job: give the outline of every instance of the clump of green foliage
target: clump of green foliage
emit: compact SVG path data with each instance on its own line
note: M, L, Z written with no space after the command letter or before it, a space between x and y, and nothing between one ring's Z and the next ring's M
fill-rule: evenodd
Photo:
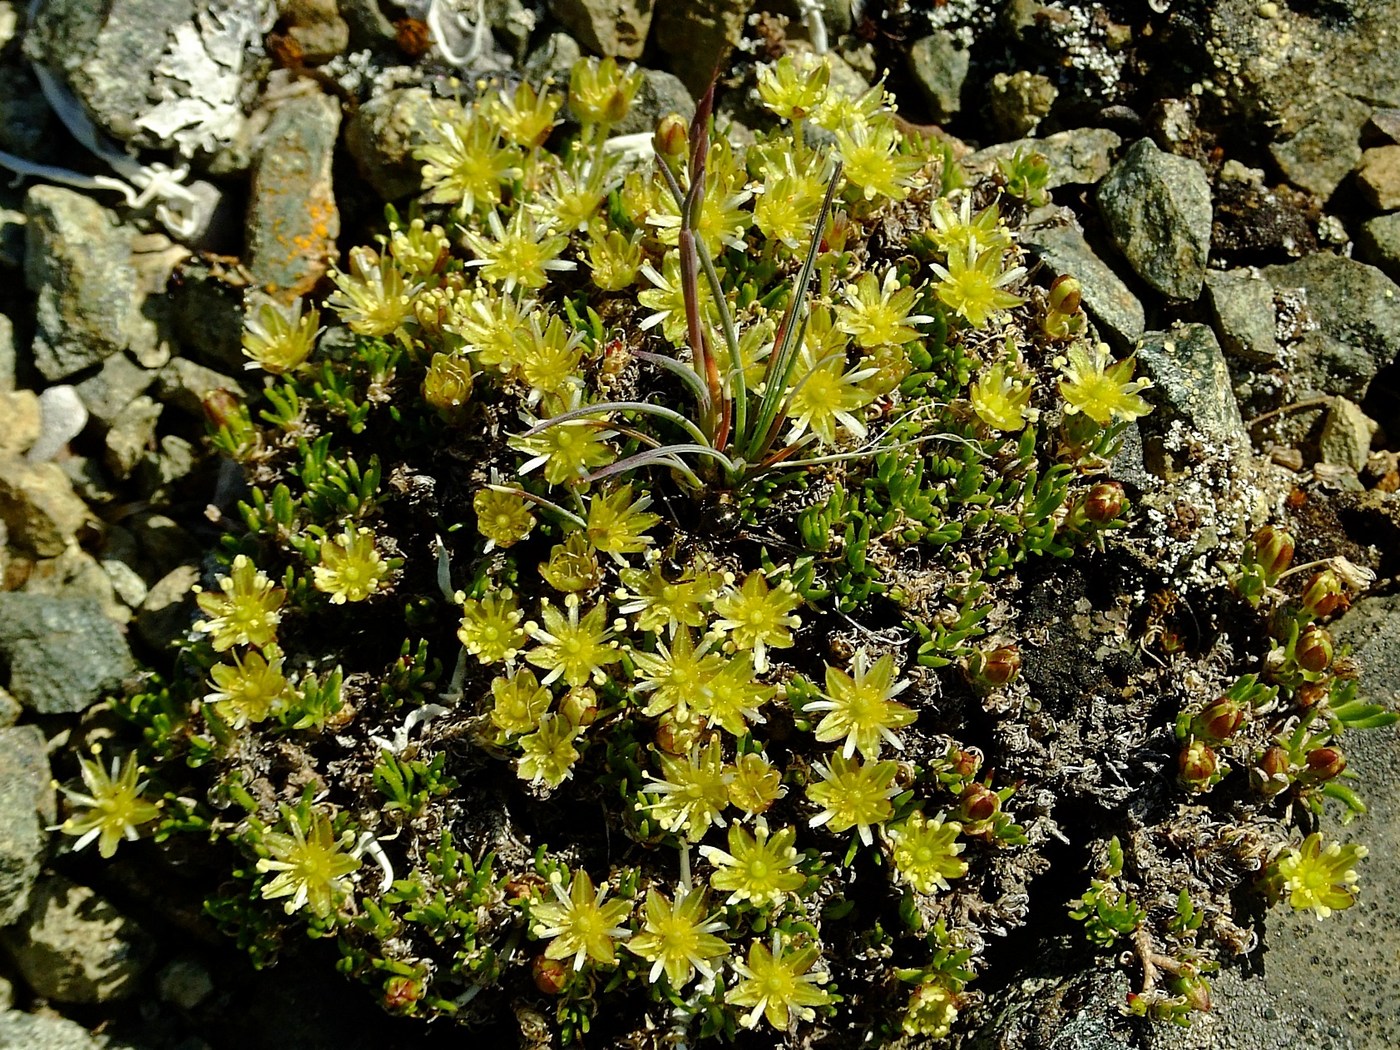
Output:
M230 879L208 910L262 962L271 962L291 929L336 939L344 971L374 986L394 1013L536 1024L570 1042L593 1030L702 1038L767 1027L764 1046L816 1022L834 1031L945 1036L971 1001L990 932L1026 923L1015 901L1038 871L1046 831L1023 816L1014 755L988 725L1017 725L1037 710L1021 668L1036 646L1005 613L1020 574L1107 550L1132 517L1124 487L1106 476L1125 432L1150 411L1150 384L1090 336L1074 284L1032 287L1000 194L1038 200L1044 166L1018 156L997 181L964 189L941 146L903 133L883 88L843 97L822 62L789 56L758 72L757 91L776 123L743 150L715 129L709 96L691 121L663 119L650 158L625 158L606 147L640 83L636 71L586 60L575 69L567 100L577 125L560 129L564 96L549 86L492 87L439 123L421 150L426 191L406 217L390 209L375 246L355 249L322 308L265 304L250 312L244 348L267 378L254 401L212 400L215 446L242 466L249 484L173 677L120 703L143 737L123 766L84 765L89 810L64 826L111 853L124 835L210 835L231 848ZM1215 703L1181 710L1180 796L1191 799L1227 784L1225 755L1256 773L1264 800L1342 798L1339 733L1390 717L1354 699L1354 682L1320 654L1321 592L1273 622L1278 649ZM1187 892L1160 909L1142 868L1114 837L1091 888L1071 906L1097 946L1131 939L1143 963L1133 1011L1176 1019L1201 1006L1212 928ZM1273 817L1273 891L1321 914L1351 902L1358 851L1323 849L1313 836L1293 850ZM1251 605L1270 599L1282 577L1258 541L1234 578Z

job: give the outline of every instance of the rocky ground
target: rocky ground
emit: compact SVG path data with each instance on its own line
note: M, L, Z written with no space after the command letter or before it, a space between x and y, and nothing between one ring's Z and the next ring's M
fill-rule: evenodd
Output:
M49 768L54 752L103 735L102 701L185 631L218 525L205 514L234 480L205 446L204 402L244 382L239 332L245 291L308 294L386 201L405 202L420 188L409 150L441 99L490 74L564 78L579 54L614 54L648 69L631 132L674 110L689 113L717 60L724 64L720 110L740 135L749 106L744 65L791 47L829 47L839 77L868 84L886 72L907 120L937 127L970 170L986 170L1024 146L1051 160L1052 200L1036 217L1029 247L1046 271L1078 276L1094 324L1120 351L1135 348L1167 414L1238 451L1293 471L1300 501L1312 501L1327 542L1369 551L1381 578L1336 629L1361 658L1366 694L1400 700L1400 471L1400 92L1398 0L1155 0L1151 4L960 0L940 4L780 0L402 0L212 0L41 0L30 7L0 0L0 164L25 177L0 191L0 818L0 1047L415 1046L454 1037L393 1022L313 964L260 975L198 920L197 902L141 884L134 872L73 856L47 831L58 819ZM1260 950L1217 982L1214 1012L1187 1031L1139 1028L1118 1015L1121 977L1046 967L992 990L972 1047L1378 1048L1400 1046L1400 1008L1391 989L1400 942L1400 749L1386 730L1352 753L1374 812L1346 830L1371 845L1361 904L1327 922L1270 914Z

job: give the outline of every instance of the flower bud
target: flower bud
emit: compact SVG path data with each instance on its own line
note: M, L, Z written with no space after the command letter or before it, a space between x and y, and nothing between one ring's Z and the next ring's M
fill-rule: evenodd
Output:
M563 961L551 959L542 954L535 958L532 964L532 976L535 984L541 993L552 996L560 994L566 985L570 971Z
M1239 703L1227 697L1221 697L1209 705L1193 720L1192 727L1195 735L1211 742L1225 742L1237 732L1244 719L1244 710Z
M1259 760L1258 771L1262 779L1260 790L1267 795L1273 795L1287 788L1291 778L1292 764L1287 751L1277 746L1272 746L1265 750Z
M582 728L592 724L596 720L598 713L596 692L590 686L573 687L567 692L560 703L560 711L576 728Z
M661 156L674 159L685 157L688 152L688 136L689 126L687 121L677 113L673 112L661 118L656 127L653 140L654 150Z
M1202 1013L1209 1013L1212 1004L1210 987L1207 981L1197 976L1183 974L1174 979L1171 983L1172 990L1186 999L1188 1005L1192 1010Z
M1085 496L1082 505L1083 514L1086 519L1096 525L1105 525L1117 519L1122 513L1125 503L1124 491L1122 485L1116 482L1105 482L1094 485Z
M956 749L951 756L951 771L959 777L968 778L975 776L980 766L980 757L974 752L966 750Z
M665 753L673 755L688 755L699 738L699 729L694 723L681 723L669 718L659 722L656 729L654 739L657 747Z
M523 874L506 881L504 885L505 896L508 900L515 901L523 900L541 893L547 885L544 879L537 875L529 874Z
M1178 759L1178 772L1181 783L1192 790L1204 791L1210 788L1218 773L1218 762L1214 751L1202 741L1193 741L1180 751Z
M965 824L972 825L983 823L993 818L1000 811L1001 801L997 793L981 783L973 783L963 790L959 798L958 819Z
M1257 531L1252 541L1252 559L1263 571L1267 580L1270 584L1274 583L1291 564L1294 553L1294 539L1287 531L1270 526L1265 526Z
M1050 310L1057 313L1070 314L1077 312L1081 305L1082 286L1076 278L1066 274L1058 277L1051 283L1048 295L1048 305Z
M453 424L460 423L465 416L467 403L472 391L473 379L470 367L464 358L442 353L435 353L425 374L422 384L422 394L426 403L437 411L444 421Z
M1304 610L1318 617L1327 617L1337 610L1347 599L1340 579L1332 569L1324 569L1310 579L1303 592L1301 600Z
M421 999L425 991L423 981L417 978L401 975L394 975L385 982L383 1000L383 1007L391 1013L404 1013L411 1009L416 1002Z
M241 404L238 398L227 389L221 387L213 390L204 397L201 404L205 417L212 426L217 427L229 426L232 421L240 415Z
M823 235L821 247L822 251L838 253L844 251L852 232L852 224L845 210L836 210L830 215Z
M1347 766L1346 759L1338 748L1327 746L1312 749L1306 753L1305 760L1309 777L1319 781L1331 780L1341 774Z
M1311 673L1321 673L1330 666L1333 656L1332 640L1327 630L1314 624L1304 629L1297 642L1295 649L1295 661L1302 670Z
M977 652L969 659L967 672L974 685L990 689L1002 688L1014 680L1020 669L1021 661L1016 647L1008 645Z

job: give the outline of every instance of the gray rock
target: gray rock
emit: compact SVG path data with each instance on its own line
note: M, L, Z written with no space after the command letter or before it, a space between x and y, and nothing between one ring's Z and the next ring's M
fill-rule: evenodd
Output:
M350 34L350 47L355 50L374 50L393 43L396 38L396 29L385 15L378 0L339 0L338 5L341 16L347 24Z
M8 728L15 725L23 714L23 708L6 689L0 688L0 728Z
M49 1014L32 1014L17 1010L0 1011L0 1050L101 1050L103 1045L95 1040L88 1031L76 1022L63 1017Z
M358 108L346 127L345 141L360 173L382 199L392 201L416 194L422 189L421 164L413 158L413 150L427 141L434 119L446 119L458 108L454 102L436 98L424 88L398 88L377 95Z
M20 454L26 452L39 438L41 431L41 409L39 397L32 390L20 390L8 391L0 390L0 453Z
M549 0L550 11L579 41L588 50L596 54L627 59L639 59L644 48L652 20L653 0Z
M97 126L119 139L150 147L212 153L239 135L243 117L245 54L260 45L260 17L256 4L223 4L220 18L212 15L208 4L187 0L111 0L95 5L86 0L50 0L37 8L37 15L25 43L26 55L52 68L68 85Z
M934 121L940 123L946 121L961 110L961 93L968 74L970 59L968 52L959 46L951 33L938 32L914 41L909 47L906 57L908 69Z
M1251 364L1280 365L1280 350L1276 336L1277 323L1273 287L1255 272L1247 269L1228 271L1208 271L1205 278L1206 296L1221 344L1226 353Z
M138 991L139 979L154 955L154 945L144 930L92 890L56 874L41 878L32 888L29 906L19 925L0 931L0 939L19 973L38 995L63 1003L102 1003L126 998Z
M128 404L113 422L106 436L104 463L116 479L123 480L129 476L148 449L154 443L156 430L163 406L148 396L141 395Z
M125 625L130 619L130 610L118 600L110 577L94 557L74 544L70 545L58 556L33 563L22 590L25 595L38 595L66 599L89 599L96 602L107 619L118 625Z
M165 504L175 501L178 495L170 489L191 474L199 462L200 452L195 445L178 435L172 434L161 436L158 449L147 453L142 459L134 476L140 492L152 503Z
M47 827L57 819L43 732L36 726L20 726L0 729L0 927L15 923L27 909L31 887L39 875L47 845Z
M1389 145L1365 150L1356 174L1358 183L1363 195L1372 206L1382 211L1400 210L1400 145Z
M718 64L725 59L743 36L745 20L753 0L692 0L686 3L663 3L656 5L653 20L653 36L659 48L669 59L669 67L685 83L691 94L697 96L705 91Z
M1336 106L1322 111L1288 140L1271 145L1270 153L1289 182L1324 199L1328 199L1356 165L1362 154L1358 141L1360 130L1369 113L1369 108L1356 100L1342 96L1338 99Z
M25 268L26 284L36 295L37 328L33 346L35 365L47 380L58 380L97 363L128 346L140 316L137 276L130 259L130 233L117 225L113 216L90 198L60 187L35 185L26 194L27 234Z
M1345 398L1334 398L1325 419L1319 441L1321 462L1342 467L1358 472L1366 465L1373 437L1378 429L1377 424L1363 413L1359 406Z
M132 609L138 608L148 596L148 587L136 570L123 561L105 557L99 560L99 564L108 577L116 597L125 605Z
M695 103L684 83L674 75L661 70L643 69L644 80L625 119L614 128L613 134L624 134L653 131L657 122L661 117L674 112L689 120L694 116Z
M176 958L162 968L156 979L157 989L162 999L184 1010L193 1010L213 992L213 981L207 969L194 958Z
M14 342L13 324L8 316L0 313L0 390L9 390L14 388L16 380L17 354Z
M1400 282L1400 211L1373 218L1363 223L1357 236L1355 250L1358 258L1377 267L1395 282Z
M344 51L349 46L350 32L348 23L341 17L335 0L283 0L279 5L279 12L287 24L287 33L299 45L308 64L318 65L327 61Z
M90 517L87 507L73 491L72 485L60 467L52 463L30 463L16 455L0 453L0 520L8 530L10 541L17 548L41 557L53 557L62 553Z
M75 385L75 389L86 410L101 428L106 429L134 399L148 388L156 376L155 371L141 366L123 352L106 358L99 370Z
M1295 354L1294 379L1303 388L1341 395L1360 403L1377 371L1393 362L1400 353L1400 287L1374 267L1322 251L1292 263L1264 268L1262 272L1278 293L1303 293L1310 323L1293 347Z
M278 105L266 129L254 171L246 226L247 266L257 285L274 296L289 297L306 293L322 278L335 254L340 220L332 186L331 169L342 112L337 100L318 94L292 97Z
M1048 77L1025 70L1020 70L1010 74L1003 72L996 73L988 86L987 111L999 135L1005 138L1017 138L1031 134L1050 111L1058 95L1058 89Z
M1232 391L1230 375L1223 353L1212 329L1202 324L1178 325L1167 332L1145 332L1137 344L1138 373L1151 379L1156 387L1150 396L1155 411L1141 423L1145 431L1161 432L1174 420L1180 420L1205 437L1228 446L1236 453L1247 454L1251 445Z
M32 462L45 462L54 458L71 440L79 435L86 426L89 416L87 409L75 387L65 384L46 387L39 396L40 422L40 433L26 456Z
M163 650L176 639L184 636L192 625L195 606L193 588L199 581L200 574L197 565L189 564L175 567L152 586L136 617L135 624L138 633L146 643L156 649Z
M526 57L523 68L525 75L535 84L549 77L560 83L567 83L572 66L582 57L582 51L577 41L567 33L557 32L551 34Z
M247 360L242 351L242 310L243 290L228 283L219 272L195 258L183 268L183 281L171 291L168 304L171 325L184 354L197 361L231 373L243 372Z
M1096 255L1067 209L1032 225L1024 239L1025 247L1044 263L1054 276L1069 274L1081 281L1083 305L1109 340L1121 348L1132 344L1145 331L1145 314L1141 304L1116 273Z
M1083 185L1098 183L1110 170L1114 153L1121 145L1121 138L1111 130L1098 128L1085 128L1062 132L1042 138L1023 138L990 146L968 156L962 163L973 171L994 172L998 160L1008 160L1018 151L1037 152L1045 156L1049 163L1048 189L1069 185Z
M1194 161L1160 152L1149 138L1135 142L1098 186L1096 200L1112 239L1137 274L1153 288L1170 298L1191 300L1201 292L1210 245L1212 212L1210 188L1204 170Z
M241 397L241 386L236 378L209 368L185 358L175 358L157 376L157 396L163 402L180 411L198 418L203 418L203 400L216 391L222 389Z
M8 690L26 707L42 715L80 713L106 693L117 689L137 669L121 631L105 616L99 603L89 598L63 598L23 593L0 594L0 662L9 668Z

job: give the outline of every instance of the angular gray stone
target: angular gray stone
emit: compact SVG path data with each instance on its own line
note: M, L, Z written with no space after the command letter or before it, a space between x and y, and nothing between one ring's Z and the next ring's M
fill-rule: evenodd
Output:
M1400 282L1400 211L1373 218L1363 223L1356 239L1356 254L1358 258L1377 267L1395 282Z
M1221 344L1226 353L1253 364L1276 365L1280 363L1280 350L1276 336L1277 323L1273 286L1256 273L1245 268L1231 271L1208 271L1205 278L1206 295Z
M653 16L653 38L662 53L669 57L668 67L682 80L693 95L700 95L707 87L718 64L724 60L743 36L745 20L754 0L690 0L684 3L667 2L656 5Z
M1360 403L1375 375L1400 355L1400 287L1372 266L1321 251L1289 264L1266 267L1261 271L1278 293L1303 294L1310 324L1293 346L1295 354L1294 378L1301 388L1342 395Z
M415 87L393 89L375 96L359 107L347 124L345 137L346 145L361 175L383 200L394 201L418 193L422 188L421 164L413 156L413 150L427 141L434 120L447 118L460 107L449 100L436 98L427 90Z
M163 403L197 418L203 418L203 400L216 391L222 389L241 397L241 387L239 381L233 377L206 367L186 358L174 358L157 376L157 396Z
M908 69L934 121L940 123L946 121L961 110L961 93L969 71L970 57L967 51L959 46L951 33L938 32L916 40L910 45L906 55Z
M0 520L8 530L10 541L15 547L41 557L50 558L61 554L74 539L78 530L91 518L88 508L76 494L63 470L54 463L31 463L15 455L0 452Z
M104 463L116 479L123 480L131 474L155 439L156 428L164 406L148 396L141 395L128 404L113 422L106 436Z
M1289 182L1324 199L1329 198L1357 164L1362 152L1358 141L1360 130L1369 113L1369 107L1357 100L1342 96L1337 100L1336 105L1322 110L1290 139L1270 145L1270 153Z
M246 225L247 266L257 285L268 293L287 298L306 293L322 278L337 252L335 243L340 231L340 217L333 190L331 170L341 118L340 102L319 93L288 98L277 106L264 133L254 171Z
M0 728L8 728L17 724L23 713L23 708L6 689L0 688Z
M1319 441L1321 462L1342 467L1358 472L1365 466L1370 450L1372 439L1378 428L1376 422L1367 417L1359 406L1345 398L1339 397L1333 399L1324 422Z
M526 76L534 83L542 82L547 77L566 84L572 67L582 56L582 51L578 43L571 35L561 32L550 33L525 59L523 70Z
M613 134L624 134L653 131L658 120L665 115L674 112L689 120L694 116L695 103L684 83L672 74L661 70L645 69L643 73L644 78L626 118L613 129Z
M124 626L130 619L130 610L117 599L111 578L94 557L76 545L70 545L56 557L41 560L33 564L22 590L24 595L38 595L66 599L88 599L97 602L104 616L115 624Z
M192 19L197 8L193 0L110 0L96 5L87 0L50 0L37 7L37 16L25 42L25 55L50 67L64 78L97 124L121 140L142 139L148 144L157 144L137 123L138 118L153 109L153 100L160 98L164 78L156 71L166 51L166 30Z
M592 53L605 56L609 55L624 59L635 59L641 56L650 29L653 12L653 0L549 0L550 12Z
M32 888L29 907L18 925L0 931L0 939L16 968L37 995L62 1003L101 1003L124 999L138 992L140 977L154 956L154 944L144 930L92 890L57 874L43 877Z
M26 910L32 885L40 872L47 845L47 828L56 818L51 777L43 732L36 726L0 727L0 927L14 923Z
M1031 134L1051 109L1058 95L1058 89L1048 77L1025 70L1020 70L1010 74L1003 72L996 73L988 86L987 111L999 135L1006 138L1015 138Z
M1149 138L1134 143L1099 185L1095 197L1112 239L1137 274L1158 292L1173 299L1196 299L1202 287L1210 246L1212 210L1210 187L1204 171L1195 161L1160 152Z
M1074 222L1072 214L1066 210L1050 215L1050 221L1032 223L1024 238L1025 247L1045 264L1055 276L1070 274L1082 283L1082 304L1108 340L1121 348L1131 345L1145 330L1145 315L1142 305L1115 272L1095 254Z
M134 399L148 388L157 375L154 371L141 366L123 352L107 357L99 370L76 384L74 388L91 417L103 429L107 428Z
M1145 430L1162 431L1174 420L1181 420L1197 432L1241 454L1249 453L1250 441L1232 390L1231 378L1223 353L1212 329L1202 324L1183 324L1164 332L1146 332L1137 342L1138 375L1150 378L1155 386L1150 398L1155 410L1140 423Z
M1363 195L1372 206L1381 211L1400 209L1400 145L1387 145L1366 150L1362 157L1356 175L1358 184Z
M164 650L173 640L184 636L192 625L195 608L193 588L199 581L200 575L197 565L188 564L175 567L152 586L136 617L135 626L142 639L153 648Z
M84 1028L76 1022L60 1016L45 1014L33 1014L11 1009L0 1012L0 1050L102 1050L104 1044L100 1043Z
M1018 150L1041 153L1049 163L1048 190L1067 185L1093 184L1099 182L1110 170L1114 153L1121 145L1121 137L1107 128L1084 128L1061 132L1041 138L1023 138L986 147L965 158L963 164L971 170L989 173L996 170L997 160L1010 159Z
M18 390L10 391L0 390L0 453L20 454L26 452L40 437L42 415L39 397L32 390Z
M65 598L23 593L0 593L0 663L9 668L8 690L27 708L42 715L80 713L107 693L120 688L122 681L137 669L121 630L106 617L97 601L89 598Z
M130 258L130 232L116 225L114 217L89 197L57 186L34 185L24 198L27 221L25 273L27 287L36 294L36 329L33 347L35 365L46 380L58 380L99 362L126 347L140 319L137 275Z
M40 419L40 433L26 456L32 462L45 462L51 460L82 432L88 422L89 414L75 387L65 384L45 387L39 397Z

